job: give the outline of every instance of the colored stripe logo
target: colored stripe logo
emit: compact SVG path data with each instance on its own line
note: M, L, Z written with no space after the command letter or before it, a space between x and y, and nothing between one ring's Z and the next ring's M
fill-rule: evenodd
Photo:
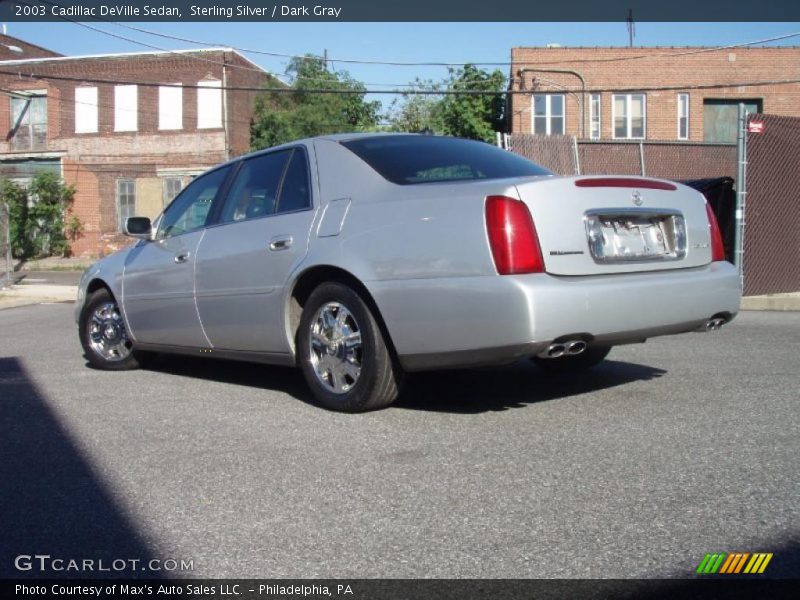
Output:
M758 553L737 552L733 553L707 553L697 568L696 573L701 575L708 574L763 574L772 558L774 553Z

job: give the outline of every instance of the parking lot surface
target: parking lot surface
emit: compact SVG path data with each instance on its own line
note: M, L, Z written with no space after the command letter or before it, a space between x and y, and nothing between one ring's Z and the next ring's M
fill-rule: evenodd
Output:
M178 576L293 578L333 577L582 578L691 577L706 552L773 552L767 575L800 577L800 313L744 313L722 332L662 338L614 349L607 362L581 377L549 379L526 362L500 368L412 375L397 406L361 416L337 414L314 407L298 370L194 358L160 358L148 370L114 373L90 369L81 355L70 303L0 310L0 497L3 531L0 541L0 577L19 576L12 563L19 554L44 553L59 557L192 560L193 569Z

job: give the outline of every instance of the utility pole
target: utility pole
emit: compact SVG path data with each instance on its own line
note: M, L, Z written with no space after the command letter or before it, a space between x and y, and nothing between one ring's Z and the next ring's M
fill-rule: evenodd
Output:
M635 35L635 26L632 14L632 9L629 9L627 21L627 26L629 38L629 47L633 47L633 39Z

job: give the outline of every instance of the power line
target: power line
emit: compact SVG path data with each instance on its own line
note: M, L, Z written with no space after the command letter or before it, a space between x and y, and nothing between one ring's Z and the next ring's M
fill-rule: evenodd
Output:
M454 95L477 96L481 95L494 96L508 94L512 95L533 93L528 90L506 90L498 91L469 89L465 90L394 90L310 89L237 86L220 86L213 89L233 91L285 94L330 94L353 95L380 94L393 95ZM744 81L715 84L686 84L666 86L612 87L589 87L585 89L566 87L566 91L587 93L667 91L701 89L724 89L736 87L755 87L769 85L786 85L800 83L800 79ZM187 89L209 89L198 84L181 84L146 82L122 79L118 80L39 74L31 72L0 70L0 75L22 78L117 85L138 85L144 87L175 87Z
M540 65L574 63L610 62L655 58L673 57L704 53L757 45L780 41L800 36L800 31L764 39L728 45L696 49L671 53L651 54L644 54L622 57L573 59L561 61L527 63L529 62L489 61L447 62L443 61L390 61L332 58L320 58L320 60L350 64L380 65L389 66L423 66L462 67L467 65L484 66L511 66L519 64L536 64ZM221 45L230 47L240 52L283 58L304 58L299 55L232 46L215 42L209 42L168 34L162 33L120 22L112 22L114 25L149 35L197 45L212 47Z

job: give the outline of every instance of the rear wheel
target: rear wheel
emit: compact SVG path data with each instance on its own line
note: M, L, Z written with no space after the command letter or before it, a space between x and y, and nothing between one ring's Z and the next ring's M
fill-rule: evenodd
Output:
M116 301L107 289L98 289L87 301L81 313L79 325L79 335L86 359L95 367L107 370L125 370L138 368L140 364L140 355L134 351L132 343L127 334L125 324Z
M575 355L568 355L555 358L549 358L533 357L533 362L542 370L547 373L554 374L564 374L580 372L595 366L604 360L611 350L611 346L589 346L582 353Z
M300 323L297 342L299 362L306 380L317 401L326 408L344 412L359 412L378 409L389 405L397 398L403 373L394 359L377 322L369 308L358 294L348 287L338 283L324 283L315 289L305 303Z

